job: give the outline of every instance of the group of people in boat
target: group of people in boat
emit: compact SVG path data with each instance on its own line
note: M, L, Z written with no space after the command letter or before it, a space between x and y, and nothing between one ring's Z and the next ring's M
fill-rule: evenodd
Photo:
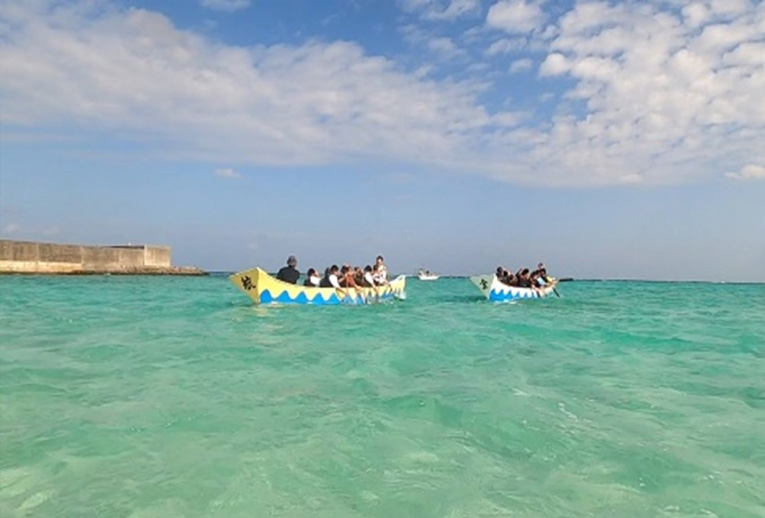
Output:
M553 282L555 279L548 275L545 265L541 262L537 264L537 269L533 271L525 267L519 268L515 274L508 270L503 266L498 266L495 272L497 279L508 286L528 288L537 290L541 287Z
M307 287L335 288L347 294L347 289L374 288L389 284L388 273L383 256L377 255L374 265L367 265L363 268L346 264L341 267L335 264L325 268L322 276L316 268L308 268L303 285ZM544 264L540 262L534 271L524 267L519 268L515 274L501 265L496 268L495 274L498 280L508 286L528 288L536 290L555 281L547 272ZM297 259L294 255L290 255L287 260L287 264L278 271L276 278L282 281L292 284L297 284L301 276L300 272L297 268Z
M368 264L363 268L346 264L341 267L335 264L325 268L322 276L316 268L308 268L303 285L307 287L319 287L334 288L346 293L349 288L373 288L377 291L377 287L389 284L388 277L388 271L383 256L377 255L374 266ZM297 258L292 254L287 260L287 265L278 271L276 279L296 285L301 275L297 267Z

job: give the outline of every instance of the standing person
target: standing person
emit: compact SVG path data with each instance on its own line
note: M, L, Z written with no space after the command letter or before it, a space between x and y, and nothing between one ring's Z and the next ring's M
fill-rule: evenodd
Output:
M388 279L388 271L386 266L384 263L384 259L382 255L378 255L375 263L373 275L374 280L377 285L385 285L389 284Z
M287 266L281 268L277 274L277 279L291 284L296 284L300 276L300 272L296 269L297 261L296 257L291 254L287 260Z

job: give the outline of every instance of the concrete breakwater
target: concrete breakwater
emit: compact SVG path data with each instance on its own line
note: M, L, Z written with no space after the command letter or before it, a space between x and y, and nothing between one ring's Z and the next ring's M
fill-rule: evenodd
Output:
M130 245L98 246L75 245L6 240L0 240L0 273L69 274L125 274L144 275L148 274L161 275L207 275L204 271L196 267L190 266L177 267L171 265L171 246Z

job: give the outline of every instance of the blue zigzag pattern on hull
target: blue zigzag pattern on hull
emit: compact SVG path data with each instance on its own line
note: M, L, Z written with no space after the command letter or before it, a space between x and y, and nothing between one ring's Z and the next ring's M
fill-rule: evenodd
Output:
M529 291L520 291L515 294L511 291L504 291L490 290L489 301L502 302L511 301L520 299L524 299L537 298L536 293Z
M260 302L266 304L271 303L294 304L334 305L340 304L340 299L333 293L329 298L325 299L321 294L317 294L313 299L309 299L306 293L302 292L293 299L286 290L281 292L276 297L267 289L260 294Z
M329 298L325 299L321 294L317 294L313 299L310 299L305 292L301 292L293 299L286 290L279 293L276 297L268 290L264 290L260 295L260 302L263 304L273 303L292 304L334 305L347 304L351 305L358 304L364 304L367 302L360 296L347 296L342 299L333 293ZM385 293L379 297L380 301L390 300L395 296L391 293ZM370 302L375 302L379 299L375 297L370 297Z

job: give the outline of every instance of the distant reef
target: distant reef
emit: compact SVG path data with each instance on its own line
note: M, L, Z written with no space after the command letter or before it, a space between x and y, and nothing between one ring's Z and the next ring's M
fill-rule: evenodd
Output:
M0 274L59 274L82 275L107 274L126 275L208 275L205 271L193 266L173 266L171 262L171 246L135 245L92 246L7 240L0 240Z

